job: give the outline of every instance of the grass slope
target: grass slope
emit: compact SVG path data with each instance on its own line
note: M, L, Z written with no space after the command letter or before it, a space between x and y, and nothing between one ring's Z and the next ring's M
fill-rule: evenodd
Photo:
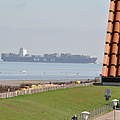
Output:
M64 120L64 118L69 118L74 114L82 113L80 112L86 110L91 110L95 108L99 107L107 103L106 102L104 99L105 88L110 88L112 91L112 96L111 100L114 98L119 98L120 96L120 88L118 87L78 87L76 88L72 88L64 89L53 91L46 92L30 95L19 96L17 97L6 99L0 99L0 119L3 120Z

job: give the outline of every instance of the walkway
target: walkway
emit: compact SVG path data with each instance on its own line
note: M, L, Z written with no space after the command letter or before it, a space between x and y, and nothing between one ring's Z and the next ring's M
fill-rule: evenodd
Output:
M114 111L113 111L111 112L110 112L106 114L95 119L93 120L114 120ZM115 116L116 116L115 120L120 120L120 110L116 110L115 112Z

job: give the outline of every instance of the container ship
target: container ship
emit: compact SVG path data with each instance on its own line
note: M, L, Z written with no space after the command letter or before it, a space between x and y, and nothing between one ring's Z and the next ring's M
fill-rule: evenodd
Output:
M37 55L32 55L28 54L26 49L22 48L21 47L18 54L12 53L3 53L1 54L1 58L3 61L12 62L36 62L51 63L96 63L97 59L97 57L94 57L86 55L72 55L69 53L62 53L59 55L56 53L51 54Z

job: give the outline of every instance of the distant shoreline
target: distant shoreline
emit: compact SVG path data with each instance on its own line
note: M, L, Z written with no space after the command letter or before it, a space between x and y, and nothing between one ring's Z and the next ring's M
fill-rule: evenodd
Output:
M0 85L5 85L14 86L18 86L22 84L41 84L50 83L50 82L52 83L59 82L57 83L62 82L67 82L76 81L87 82L95 80L93 79L81 79L77 80L73 79L74 80L71 79L69 80L0 80Z

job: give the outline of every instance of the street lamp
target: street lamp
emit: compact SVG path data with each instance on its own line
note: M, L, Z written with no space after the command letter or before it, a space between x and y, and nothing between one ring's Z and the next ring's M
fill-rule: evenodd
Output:
M90 114L90 112L85 111L81 113L82 115L82 120L88 120L88 118Z
M114 108L114 120L115 120L115 116L116 118L115 113L116 107L119 101L120 100L115 99L113 100L112 101Z

